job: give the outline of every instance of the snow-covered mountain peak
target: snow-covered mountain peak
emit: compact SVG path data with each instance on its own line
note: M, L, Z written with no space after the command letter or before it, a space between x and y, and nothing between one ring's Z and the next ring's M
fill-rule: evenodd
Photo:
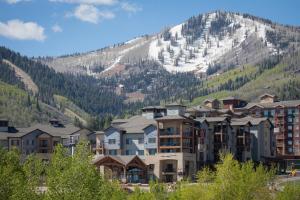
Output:
M190 18L189 20L164 31L158 35L157 39L152 41L149 48L149 57L152 59L158 60L167 71L172 72L185 72L194 71L197 73L205 72L211 64L212 65L227 53L240 47L246 41L249 36L254 35L263 42L265 42L270 51L274 51L273 45L266 41L266 30L272 30L270 26L237 14L221 12L214 12Z

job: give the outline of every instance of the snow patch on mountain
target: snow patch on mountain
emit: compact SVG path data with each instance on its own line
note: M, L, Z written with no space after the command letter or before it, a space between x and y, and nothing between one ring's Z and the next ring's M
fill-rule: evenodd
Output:
M197 73L202 73L206 72L207 68L219 59L225 54L235 48L238 48L246 40L249 35L254 34L264 42L268 45L267 46L271 52L275 51L274 47L266 41L266 30L271 30L272 28L268 25L246 18L241 15L227 15L228 19L231 23L227 27L237 27L234 32L225 32L224 36L221 37L215 34L210 34L210 31L212 22L216 20L216 13L209 13L202 18L206 20L201 35L191 44L187 42L189 36L182 36L182 29L184 23L175 26L169 30L171 37L171 39L165 41L162 35L158 35L156 39L151 42L149 49L149 57L160 62L165 69L170 72L188 72L193 71Z

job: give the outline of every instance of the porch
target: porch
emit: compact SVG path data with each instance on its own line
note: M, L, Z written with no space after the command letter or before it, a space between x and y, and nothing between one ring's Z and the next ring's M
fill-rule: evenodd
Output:
M99 171L103 173L106 178L113 180L119 180L124 183L146 183L147 181L147 166L141 158L137 156L112 156L106 155L108 156L98 156L94 161L94 163L99 170Z

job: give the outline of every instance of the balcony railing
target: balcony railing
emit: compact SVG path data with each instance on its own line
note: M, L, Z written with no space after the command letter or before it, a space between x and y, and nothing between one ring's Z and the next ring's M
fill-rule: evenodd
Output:
M178 142L164 142L159 144L161 145L159 146L180 146L180 143Z
M190 132L183 132L183 136L188 137L192 137L193 136L192 132L188 131Z
M163 172L168 173L175 173L176 172L175 168L165 168L163 171Z
M171 132L170 131L160 130L159 134L162 136L179 136L180 134L180 132L179 131Z

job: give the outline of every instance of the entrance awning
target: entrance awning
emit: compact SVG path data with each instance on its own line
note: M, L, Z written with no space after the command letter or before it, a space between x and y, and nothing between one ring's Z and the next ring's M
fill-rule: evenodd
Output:
M107 155L103 156L100 156L96 158L93 160L93 164L97 166L113 166L126 167L124 168L130 167L134 167L142 169L146 169L147 167L147 166L142 159L138 156L137 155L133 156L116 156Z

